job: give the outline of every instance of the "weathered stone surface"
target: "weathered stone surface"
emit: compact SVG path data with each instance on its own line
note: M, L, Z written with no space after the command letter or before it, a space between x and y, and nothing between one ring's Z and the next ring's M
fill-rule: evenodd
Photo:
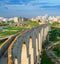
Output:
M47 24L43 25L42 25L38 27L33 28L30 30L26 31L21 34L17 35L14 40L13 40L8 48L8 64L38 64L40 62L39 57L40 59L39 55L40 57L42 49L42 44L46 39L47 35L49 31L49 25Z

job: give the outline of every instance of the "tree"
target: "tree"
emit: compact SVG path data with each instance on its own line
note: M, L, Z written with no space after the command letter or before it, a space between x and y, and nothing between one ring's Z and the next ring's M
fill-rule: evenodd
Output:
M57 32L55 28L53 31L52 29L49 33L49 39L50 41L54 41L55 42L57 38Z

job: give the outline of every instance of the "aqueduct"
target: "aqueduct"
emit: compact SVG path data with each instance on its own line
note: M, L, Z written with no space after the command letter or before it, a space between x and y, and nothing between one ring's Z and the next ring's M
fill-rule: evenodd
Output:
M21 34L20 34L17 36L15 38L11 43L9 47L8 48L8 64L40 64L40 60L41 60L40 56L42 51L42 43L45 41L49 31L50 26L49 28L49 24L43 24L45 25L41 25L39 26L26 31Z

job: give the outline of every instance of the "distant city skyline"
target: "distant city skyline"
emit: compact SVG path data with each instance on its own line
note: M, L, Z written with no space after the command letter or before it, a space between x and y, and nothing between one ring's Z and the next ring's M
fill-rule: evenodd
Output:
M29 17L30 18L38 16L47 14L53 16L51 15L58 16L60 15L60 0L0 0L0 16L9 18L10 17L16 17L14 16L21 17Z

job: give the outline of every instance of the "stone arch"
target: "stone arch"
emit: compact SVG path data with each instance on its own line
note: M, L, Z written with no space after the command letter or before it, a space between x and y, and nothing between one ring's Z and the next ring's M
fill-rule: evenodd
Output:
M30 60L30 64L34 64L34 52L32 42L32 37L30 35L29 44L29 50Z
M25 42L22 44L22 48L21 57L21 64L29 64L27 54L27 50Z

